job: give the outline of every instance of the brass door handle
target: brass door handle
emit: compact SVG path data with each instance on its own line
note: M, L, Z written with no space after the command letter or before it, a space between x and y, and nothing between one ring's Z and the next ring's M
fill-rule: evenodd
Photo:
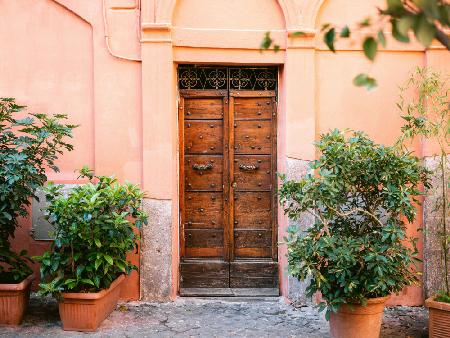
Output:
M250 165L240 164L239 167L240 170L247 171L254 171L260 168L258 167L260 166L254 165Z
M213 168L213 164L209 163L207 164L193 164L192 167L194 170L202 171L209 170Z

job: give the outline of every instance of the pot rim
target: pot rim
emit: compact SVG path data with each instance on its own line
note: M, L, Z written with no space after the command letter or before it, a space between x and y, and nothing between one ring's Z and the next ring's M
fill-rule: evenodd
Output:
M108 289L103 289L98 292L91 292L87 293L79 292L64 292L60 294L60 297L62 301L70 299L87 299L92 300L99 299L105 296L115 289L115 288L119 286L121 282L125 279L125 275L121 274L113 281Z
M16 283L9 283L1 284L0 282L0 291L21 291L26 289L31 283L35 278L35 277L34 273L31 273L31 274L21 281L22 282Z
M385 303L391 296L392 295L388 295L383 297L369 298L367 300L367 305ZM344 303L347 305L359 306L363 306L365 305L358 303L350 302L348 303Z
M434 300L435 296L432 296L425 300L425 306L429 308L441 310L450 312L450 303L442 302Z

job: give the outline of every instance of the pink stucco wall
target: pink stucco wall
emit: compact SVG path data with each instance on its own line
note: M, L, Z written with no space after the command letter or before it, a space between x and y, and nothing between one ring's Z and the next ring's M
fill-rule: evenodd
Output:
M352 42L338 43L336 55L328 51L315 31L325 22L350 23L366 17L383 1L315 0L217 0L213 1L197 0L0 0L0 96L13 96L21 103L28 105L30 111L67 113L73 123L82 125L75 132L74 151L63 156L59 162L60 174L49 173L50 179L60 183L72 183L76 177L74 170L87 163L99 174L115 174L119 179L139 183L148 193L148 198L172 201L172 261L172 298L176 297L178 276L178 150L176 63L255 64L280 64L279 168L282 172L287 158L309 160L315 157L312 141L322 132L334 127L366 130L377 142L390 143L398 136L401 120L395 106L399 85L403 83L412 69L419 65L433 66L448 71L450 66L449 54L437 45L425 51L419 44L402 45L389 39L388 49L382 51L373 66L361 55L360 42L365 33L356 34ZM28 235L30 220L23 220L16 243L29 249L31 254L39 254L49 243L32 241ZM351 83L355 74L366 71L373 73L379 81L379 88L371 92L356 88ZM392 299L393 304L422 304L421 288L415 287ZM122 295L126 300L139 298L139 278L135 272L128 280ZM281 49L278 53L258 51L264 33L269 30ZM417 142L414 147L419 154L430 154L434 150L428 145ZM410 227L411 233L416 233L423 220L419 217ZM289 33L300 30L306 33L302 38L291 39ZM286 226L286 218L280 213L280 238ZM285 248L280 245L280 265L285 266ZM282 292L286 294L286 277L282 276ZM139 256L133 255L132 259L138 264Z

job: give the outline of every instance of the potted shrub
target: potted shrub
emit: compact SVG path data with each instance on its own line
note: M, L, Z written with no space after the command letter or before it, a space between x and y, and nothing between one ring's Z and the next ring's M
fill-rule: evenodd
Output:
M33 277L32 271L28 263L32 263L25 250L15 251L10 244L18 224L18 217L28 216L28 208L31 203L31 198L36 198L36 189L42 186L47 179L46 167L58 171L55 161L63 150L72 150L72 146L64 141L68 137L72 136L73 125L62 124L61 120L66 119L66 115L55 115L51 117L44 114L30 114L24 117L22 111L25 107L16 104L15 99L11 98L0 98L0 324L7 325L17 325L21 322L28 303L30 288ZM17 119L16 115L21 115L21 119Z
M90 183L76 187L65 196L58 185L49 184L45 189L48 203L45 216L55 229L55 238L50 251L36 258L41 264L41 274L40 295L52 294L57 297L59 304L59 311L64 330L87 331L95 331L103 320L112 312L117 303L120 291L120 287L125 275L138 268L126 260L126 254L136 248L138 236L135 231L135 226L139 228L142 223L147 223L147 214L141 210L141 202L144 194L137 186L130 183L119 184L114 177L96 176L86 166L80 172L80 177L89 179Z
M399 152L397 147L390 147L376 144L361 132L346 133L335 130L321 136L316 146L320 154L319 158L311 163L311 168L317 171L315 175L307 175L299 181L290 181L283 177L279 194L285 213L292 219L296 220L304 213L311 213L315 220L312 226L301 232L291 228L287 237L289 273L301 280L309 279L307 290L308 297L320 292L319 310L326 310L326 317L330 322L330 330L333 337L361 337L370 338L379 336L384 304L391 293L399 292L403 287L418 282L418 274L413 267L417 258L416 239L406 237L405 221L413 222L416 214L414 203L420 194L418 187L421 183L428 185L425 170L419 164L418 159L407 153Z
M403 114L402 117L406 122L402 129L402 137L398 140L401 146L406 148L406 141L418 136L428 139L437 146L437 154L431 160L434 173L433 185L427 192L428 197L427 211L431 216L432 222L436 222L437 233L426 232L425 235L436 238L441 248L441 266L436 267L442 274L440 280L435 282L442 288L426 300L425 304L429 309L429 337L450 337L450 286L449 279L450 271L449 267L450 261L450 231L448 222L450 206L449 195L449 182L448 178L450 167L447 153L450 149L450 122L448 88L448 84L442 77L440 73L427 68L418 68L410 77L406 85L401 91L400 101L398 105ZM418 94L415 98L408 100L409 96L403 94L412 89Z

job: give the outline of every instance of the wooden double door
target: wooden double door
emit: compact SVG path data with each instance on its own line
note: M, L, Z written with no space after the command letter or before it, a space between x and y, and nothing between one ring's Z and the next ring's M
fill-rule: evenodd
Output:
M242 295L251 289L257 289L268 294L278 293L276 198L276 91L264 90L180 90L179 120L180 124L180 212L181 216L180 247L181 254L180 273L180 294L209 294Z

